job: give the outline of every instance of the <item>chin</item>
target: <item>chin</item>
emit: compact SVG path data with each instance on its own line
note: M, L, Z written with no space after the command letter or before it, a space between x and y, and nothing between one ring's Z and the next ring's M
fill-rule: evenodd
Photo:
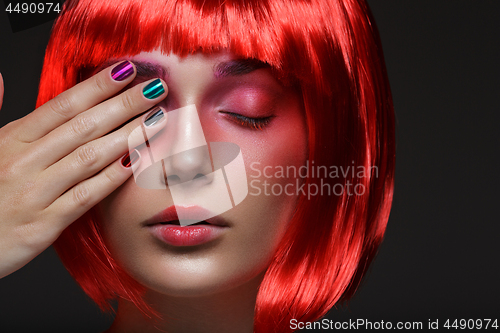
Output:
M227 291L239 288L251 283L254 287L259 285L265 271L255 273L235 276L228 276L214 272L210 272L187 274L181 274L181 271L174 274L168 274L168 279L164 279L159 281L150 279L142 282L139 276L137 280L146 287L148 294L154 293L170 297L197 297L212 296L218 294L222 294Z
M160 252L152 253L148 251L132 259L128 255L128 260L123 267L129 275L151 292L173 297L199 297L212 295L250 284L256 289L259 285L269 262L268 257L246 258L233 248L233 251L213 252L208 249L190 252L186 250L175 253L169 252ZM243 248L238 249L245 252Z

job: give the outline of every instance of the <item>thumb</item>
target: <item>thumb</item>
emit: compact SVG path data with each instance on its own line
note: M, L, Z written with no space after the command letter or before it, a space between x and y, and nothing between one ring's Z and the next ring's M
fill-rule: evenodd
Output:
M3 100L4 88L3 77L1 73L0 74L0 109L1 111Z

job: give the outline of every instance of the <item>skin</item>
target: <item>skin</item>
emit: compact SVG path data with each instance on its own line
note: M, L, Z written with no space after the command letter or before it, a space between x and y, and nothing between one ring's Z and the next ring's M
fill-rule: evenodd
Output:
M168 320L156 322L146 320L132 304L120 299L115 324L106 332L159 332L252 332L255 301L259 284L295 210L297 196L282 196L248 195L242 203L220 215L228 224L221 236L210 242L196 246L178 247L166 244L154 237L144 225L145 221L174 203L168 190L154 190L141 188L131 178L98 205L101 218L104 237L112 255L132 277L147 288L146 300ZM167 111L192 104L196 105L207 142L223 141L236 143L241 149L249 181L255 179L283 186L292 180L284 178L268 179L252 170L250 164L257 162L261 166L303 166L306 158L306 137L305 122L296 92L281 85L271 74L270 69L258 69L243 75L215 78L214 69L219 64L235 58L227 52L209 56L197 54L182 58L157 52L135 55L130 61L159 65L167 69L169 74L163 78L169 87L169 95L159 105ZM261 130L242 125L226 114L227 110L252 118L273 117ZM198 161L198 170L192 170L192 161L186 159L178 162L177 171L181 179L189 166L190 177L204 170L203 161ZM190 137L186 131L178 133L181 139ZM182 163L191 163L184 168Z
M296 196L248 196L241 204L221 215L228 223L221 237L203 245L180 249L159 242L143 226L143 222L160 211L173 204L169 191L144 189L135 185L131 169L123 166L120 160L128 150L128 138L147 116L140 116L157 104L167 111L191 104L196 104L207 142L226 141L239 145L243 154L247 174L272 184L286 185L291 180L284 178L270 179L258 178L250 168L251 162L258 162L262 166L302 166L306 157L306 136L305 123L296 92L291 88L285 88L272 76L270 69L259 69L244 75L215 79L213 70L218 63L234 59L228 52L211 56L193 55L183 59L153 52L135 55L130 60L151 62L169 68L169 76L162 83L167 92L154 99L146 99L141 90L155 78L135 78L136 72L122 82L111 79L112 66L106 68L33 111L25 117L0 128L0 277L10 274L23 266L52 244L64 229L96 204L102 218L103 232L112 254L133 277L147 288L146 299L167 320L160 322L146 320L132 304L120 299L116 320L108 332L252 332L255 298L265 270L294 212ZM248 118L273 117L261 130L242 125L223 110L241 113ZM168 117L148 130L148 135L153 135L168 123ZM3 81L0 77L0 106L3 99Z

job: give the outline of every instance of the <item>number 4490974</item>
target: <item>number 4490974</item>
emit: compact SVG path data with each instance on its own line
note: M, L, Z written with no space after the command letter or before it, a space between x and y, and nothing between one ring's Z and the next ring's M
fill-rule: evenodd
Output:
M54 12L60 13L61 9L60 8L60 2L52 3L17 3L14 5L13 3L9 2L6 8L6 12L11 13L17 13L22 14L29 13L33 14L37 13L42 14L46 14Z
M452 320L448 319L443 326L448 329L498 329L498 324L497 319L458 319Z

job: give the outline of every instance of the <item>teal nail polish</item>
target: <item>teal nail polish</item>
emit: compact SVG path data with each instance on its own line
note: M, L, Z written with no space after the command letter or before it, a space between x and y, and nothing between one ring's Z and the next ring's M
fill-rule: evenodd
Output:
M165 90L160 79L155 79L155 80L148 84L143 90L143 94L146 98L151 99L157 98L165 92Z

